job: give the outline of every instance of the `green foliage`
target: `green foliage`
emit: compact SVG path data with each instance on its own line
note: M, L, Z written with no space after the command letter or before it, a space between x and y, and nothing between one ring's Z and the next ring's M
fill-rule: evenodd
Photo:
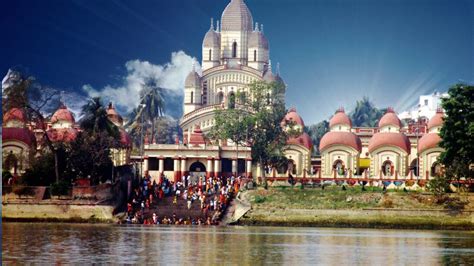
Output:
M437 198L441 198L442 197L448 192L449 192L449 179L444 176L437 176L430 180L429 181L427 187L429 191L433 193Z
M350 113L350 117L354 126L359 127L377 127L377 123L384 113L386 111L376 108L374 105L369 99L368 97L363 97L363 99L356 102L356 106L354 110Z
M120 135L118 128L108 119L106 109L102 103L100 97L93 98L87 103L82 107L82 115L83 117L80 122L81 128L85 131L92 135L102 132L106 132L115 139L119 139Z
M473 178L473 171L469 169L469 165L474 164L474 86L470 86L462 84L458 84L450 88L448 92L449 96L442 100L442 106L446 112L446 116L442 127L440 133L442 140L440 146L445 149L441 156L441 162L445 165L447 177L451 179L458 179L462 177Z
M265 202L266 198L265 196L261 196L257 195L255 198L255 203L261 203Z
M215 122L210 134L210 138L224 140L228 138L239 145L248 146L252 146L252 158L261 165L270 165L275 166L279 160L283 158L283 149L286 142L287 136L280 124L286 112L283 100L285 85L279 82L268 83L260 81L249 84L249 90L251 97L244 97L238 94L239 104L232 108L223 109L216 111Z
M68 181L64 180L60 180L60 181L51 185L51 194L57 196L69 195L69 190L71 186L71 185Z
M50 152L45 152L38 157L30 160L30 166L25 172L22 176L22 178L28 186L48 186L55 181L54 162L54 155ZM63 159L64 162L64 157L60 157ZM61 165L65 165L62 162Z
M319 145L321 140L325 133L329 132L329 123L326 119L316 124L312 125L307 128L307 132L311 138L314 145L313 154L316 155L320 153L319 149Z
M33 82L33 78L23 78L17 83L4 89L2 93L2 112L5 113L12 108L25 108L28 104L28 90Z

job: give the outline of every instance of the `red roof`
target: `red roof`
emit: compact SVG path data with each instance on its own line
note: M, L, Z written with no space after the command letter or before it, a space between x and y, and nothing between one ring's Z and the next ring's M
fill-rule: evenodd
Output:
M360 138L358 136L351 132L344 132L332 131L326 133L321 140L320 143L319 147L320 151L322 151L332 146L338 145L347 146L351 147L359 152L361 152L362 146Z
M441 140L441 137L436 133L429 133L420 138L418 148L418 152L420 153L426 150L433 148L439 147L439 144Z
M352 124L350 118L345 114L344 109L341 108L337 110L335 114L331 119L329 124L330 128L336 125L340 125L339 124L343 125L347 125L352 128Z
M368 145L369 152L371 152L379 148L384 146L388 146L397 147L403 150L407 153L410 154L410 143L408 138L402 133L396 133L392 132L380 133L380 132L373 135L369 142L369 147Z
M111 122L121 124L123 123L123 119L116 111L112 104L113 103L110 103L107 109L107 116Z
M441 126L443 125L444 121L444 112L441 110L443 109L438 109L435 115L429 120L428 125L428 129L430 129L434 127Z
M16 120L26 123L27 121L26 115L23 109L17 108L11 108L10 110L6 112L3 116L3 123L5 123L12 120Z
M77 136L77 130L73 128L64 128L56 129L54 128L47 131L47 132L49 139L53 142L71 142L75 140Z
M61 105L58 110L54 113L51 119L51 123L55 123L59 121L67 121L73 123L75 123L75 120L73 115L71 111L69 111L65 105Z
M292 144L301 145L305 147L310 150L313 148L312 140L309 135L305 132L303 132L300 136L296 137L292 137L288 139L287 144Z
M286 121L292 121L296 123L296 124L301 126L304 127L304 122L300 115L297 113L295 108L290 108L288 112L285 116L283 121L282 122L286 123Z
M119 129L120 133L120 144L128 148L130 148L132 145L131 137L129 135L124 129Z
M36 143L36 140L34 134L29 130L25 128L3 128L2 135L2 140L3 142L8 141L17 141L25 143L27 146L31 146Z
M400 129L402 126L402 124L400 120L392 108L388 108L386 112L381 118L378 125L379 127L379 128L390 125L399 127Z
M191 133L189 144L195 145L204 144L205 144L204 136L202 130L201 130L199 125L196 125L193 133Z

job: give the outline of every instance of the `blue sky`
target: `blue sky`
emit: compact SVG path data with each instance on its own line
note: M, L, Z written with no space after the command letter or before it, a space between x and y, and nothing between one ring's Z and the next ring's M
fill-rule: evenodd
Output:
M255 21L264 24L265 33L270 43L270 54L274 67L279 61L282 76L288 84L287 107L295 106L308 125L326 119L341 105L350 110L357 99L367 95L380 107L393 106L399 112L413 105L420 94L443 91L456 82L474 83L474 0L246 0ZM211 17L219 20L228 0L120 1L70 1L54 0L37 1L15 0L2 3L0 54L0 72L4 75L10 67L20 67L43 83L57 88L84 93L83 86L87 84L99 91L108 85L113 88L122 86L128 74L125 64L132 60L148 61L153 64L162 65L170 61L172 52L183 51L201 61L201 43Z

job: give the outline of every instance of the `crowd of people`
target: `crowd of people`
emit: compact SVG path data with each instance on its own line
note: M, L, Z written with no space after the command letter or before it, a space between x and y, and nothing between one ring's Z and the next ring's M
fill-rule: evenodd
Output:
M230 203L230 200L238 194L241 187L246 182L245 178L240 176L236 177L232 176L226 177L209 177L193 175L184 176L177 182L170 181L164 174L157 183L146 172L144 176L135 186L127 204L127 214L125 222L132 224L164 224L187 225L216 225ZM157 203L171 197L172 199L171 208L174 209L184 205L184 210L189 214L182 217L178 217L175 212L171 213L160 213ZM201 214L197 217L193 217L193 207L197 204ZM181 209L180 213L184 213Z

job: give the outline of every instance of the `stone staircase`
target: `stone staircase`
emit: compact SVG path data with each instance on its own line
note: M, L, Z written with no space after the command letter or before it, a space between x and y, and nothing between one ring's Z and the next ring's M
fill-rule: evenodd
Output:
M157 200L152 203L149 209L145 209L144 214L144 218L151 218L154 212L158 215L159 219L163 219L164 215L170 218L175 214L178 219L181 218L186 219L184 218L190 217L193 219L201 218L204 220L206 219L205 214L201 209L200 202L199 200L195 200L192 204L190 209L187 208L187 200L183 199L183 198L179 196L176 204L173 203L174 196L167 196L161 200ZM215 212L210 210L208 212L208 216L212 218ZM209 203L210 199L208 196L206 199L206 203Z

